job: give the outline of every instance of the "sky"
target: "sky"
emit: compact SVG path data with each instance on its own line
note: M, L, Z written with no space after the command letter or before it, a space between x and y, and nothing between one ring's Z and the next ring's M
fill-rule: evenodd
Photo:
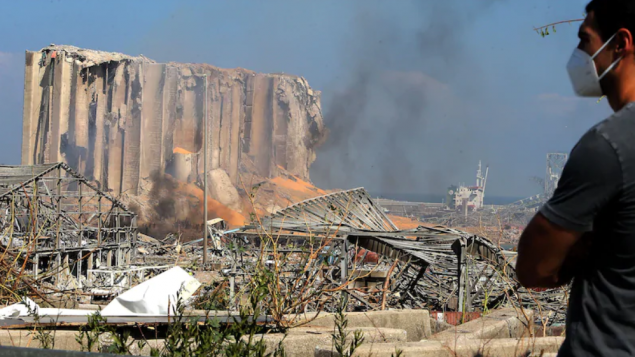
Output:
M587 129L612 113L605 100L576 98L564 66L577 43L577 24L557 26L556 33L543 38L533 30L535 26L582 17L586 1L445 0L441 1L331 0L309 1L286 0L148 1L0 1L0 123L0 164L19 164L21 147L24 50L38 50L52 43L145 56L160 62L208 63L225 68L243 67L260 72L281 72L304 76L313 88L322 91L322 111L330 134L325 144L317 150L317 159L311 169L311 179L316 185L327 189L364 187L373 192L389 194L442 194L450 184L474 183L478 161L489 166L487 195L521 197L541 192L533 177L544 177L547 152L568 152Z

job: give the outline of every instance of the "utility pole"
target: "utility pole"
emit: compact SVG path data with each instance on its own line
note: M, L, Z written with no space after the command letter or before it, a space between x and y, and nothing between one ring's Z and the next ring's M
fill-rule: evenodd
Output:
M203 254L203 265L205 269L207 267L208 243L207 234L208 236L208 229L207 225L208 217L207 218L208 210L208 194L207 175L208 171L207 166L208 157L207 159L208 145L208 83L207 74L204 74L205 87L204 94L204 149L203 147L204 155L204 228L203 241L204 245Z

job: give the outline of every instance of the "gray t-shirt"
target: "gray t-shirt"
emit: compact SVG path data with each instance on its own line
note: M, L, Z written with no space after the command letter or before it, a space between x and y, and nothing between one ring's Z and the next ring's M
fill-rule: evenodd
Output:
M631 103L589 130L572 149L553 197L539 211L551 222L564 228L581 232L592 232L590 258L573 278L566 324L566 339L557 356L635 356L635 103Z

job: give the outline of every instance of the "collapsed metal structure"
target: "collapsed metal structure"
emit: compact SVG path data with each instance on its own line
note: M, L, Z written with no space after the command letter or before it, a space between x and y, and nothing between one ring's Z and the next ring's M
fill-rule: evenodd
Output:
M563 288L534 292L521 288L515 277L513 266L514 253L502 250L486 238L441 226L420 227L409 230L399 230L363 188L329 194L300 202L239 230L227 231L218 237L225 256L232 263L223 272L230 276L231 295L236 284L246 284L261 263L277 271L280 278L275 287L280 297L280 315L337 309L338 296L352 298L354 309L371 310L390 308L423 308L440 311L480 311L510 304L538 310L537 318L548 324L563 322L567 297ZM75 275L81 289L83 276L111 271L110 267L130 265L137 238L136 217L121 202L104 193L63 163L31 166L0 166L0 241L6 254L33 271L31 283L59 277L60 270ZM16 280L23 274L5 261L0 261L0 267ZM371 253L380 258L376 261L366 259Z
M480 311L510 304L530 308L540 312L536 317L549 324L563 322L565 316L566 296L563 289L554 289L537 292L523 289L516 279L513 264L515 253L502 250L486 238L442 226L424 227L408 230L399 230L373 201L364 189L360 188L326 195L298 203L263 219L260 225L247 226L233 235L233 239L246 247L245 253L253 255L262 250L283 256L272 257L274 261L288 262L285 257L294 253L318 253L328 262L321 267L328 272L321 282L328 282L330 290L337 290L337 286L348 285L346 291L355 299L356 305L363 309L383 309L386 305L397 308L422 308L445 311ZM364 270L378 269L385 272L384 288L351 288L351 276L362 276ZM374 268L364 267L364 259L369 252L377 253L381 258ZM297 272L307 273L302 266L282 263L290 277Z
M93 267L105 266L105 267L129 265L136 244L137 228L135 214L127 209L121 202L97 188L82 176L63 163L54 163L30 166L0 166L0 239L5 252L12 256L20 256L26 267L32 267L33 278L38 280L39 274L49 275L53 270L58 274L63 269L77 277L81 288L81 276L86 276Z
M382 210L380 206L375 203L363 188L359 188L351 190L336 192L297 203L270 216L264 218L263 226L272 229L280 229L303 232L338 229L347 231L353 230L390 231L398 229Z

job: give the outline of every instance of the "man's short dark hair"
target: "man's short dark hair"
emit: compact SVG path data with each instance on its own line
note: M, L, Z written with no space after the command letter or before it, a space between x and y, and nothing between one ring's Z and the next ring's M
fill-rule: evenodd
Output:
M591 0L587 5L585 10L587 14L593 11L597 23L600 37L606 41L616 32L621 28L627 28L635 37L635 0Z

